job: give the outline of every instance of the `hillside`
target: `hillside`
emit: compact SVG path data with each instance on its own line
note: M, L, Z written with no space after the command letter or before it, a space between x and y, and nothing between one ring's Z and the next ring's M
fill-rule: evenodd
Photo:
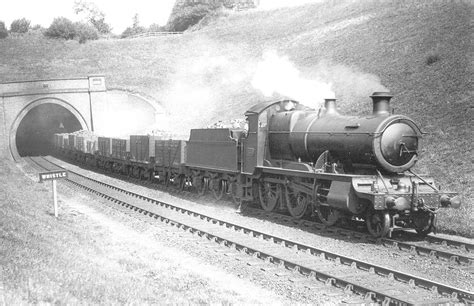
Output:
M313 84L330 83L343 113L364 114L371 112L371 103L368 97L373 91L388 88L395 96L392 104L397 113L406 114L421 124L423 130L429 133L423 140L423 149L417 171L432 173L445 188L462 192L466 208L462 212L472 223L474 191L474 163L472 118L474 118L473 89L473 5L468 2L380 1L357 3L350 1L330 1L293 8L265 11L229 12L200 29L180 36L123 40L94 41L81 45L74 41L47 41L34 35L27 39L0 39L0 81L40 78L81 76L93 73L106 73L109 88L123 88L140 92L161 102L168 111L173 124L166 128L183 130L207 125L222 118L229 119L240 117L247 108L266 97L252 83L255 74L264 57L277 59L275 69L267 74L269 83L263 85L285 84L285 77L296 74L284 64L293 63L301 79L318 81L305 83L305 90ZM310 92L305 98L318 95ZM455 216L447 222L456 222Z

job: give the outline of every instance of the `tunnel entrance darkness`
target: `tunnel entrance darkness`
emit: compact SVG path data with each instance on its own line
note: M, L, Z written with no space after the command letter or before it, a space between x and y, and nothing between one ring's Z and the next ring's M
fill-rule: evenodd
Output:
M18 152L20 156L25 156L46 155L50 154L53 142L53 133L60 133L72 132L83 129L80 122L71 112L61 105L50 103L45 103L37 106L30 110L19 124L16 135L16 144Z

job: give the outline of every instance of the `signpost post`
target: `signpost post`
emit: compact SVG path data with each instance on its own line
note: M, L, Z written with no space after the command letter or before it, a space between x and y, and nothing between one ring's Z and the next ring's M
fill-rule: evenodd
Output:
M58 213L57 194L57 185L56 180L59 179L67 179L69 173L65 170L61 170L59 171L51 171L47 172L39 173L39 179L40 183L45 181L52 180L53 198L54 210L54 214L56 218L58 217Z

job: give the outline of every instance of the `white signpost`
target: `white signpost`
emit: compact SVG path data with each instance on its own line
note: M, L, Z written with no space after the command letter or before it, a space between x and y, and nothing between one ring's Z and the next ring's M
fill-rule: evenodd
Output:
M57 219L58 215L57 195L56 180L59 179L65 179L69 176L68 175L67 171L63 170L59 171L54 171L39 173L39 179L40 183L50 180L52 181L53 196L54 210L54 214Z

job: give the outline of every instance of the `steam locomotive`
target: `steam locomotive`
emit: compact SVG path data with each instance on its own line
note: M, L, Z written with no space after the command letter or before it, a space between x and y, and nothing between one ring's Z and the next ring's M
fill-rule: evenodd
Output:
M258 202L265 211L287 211L295 218L301 218L307 215L316 215L325 225L330 226L344 219L354 219L365 220L369 232L376 237L390 236L394 230L414 229L422 236L436 230L436 215L439 209L445 207L459 208L461 204L460 197L454 193L439 191L432 178L416 174L412 169L417 160L419 141L423 134L415 122L406 116L392 114L390 107L391 94L384 92L375 92L371 97L373 101L373 113L363 117L345 116L337 112L336 99L326 99L324 107L318 110L311 109L293 100L263 102L252 107L245 113L247 128L222 128L192 129L188 140L152 135L133 135L126 139L84 137L68 134L55 134L55 146L60 152L78 160L112 171L184 189L194 189L201 195L210 192L219 200L227 194L237 203Z

